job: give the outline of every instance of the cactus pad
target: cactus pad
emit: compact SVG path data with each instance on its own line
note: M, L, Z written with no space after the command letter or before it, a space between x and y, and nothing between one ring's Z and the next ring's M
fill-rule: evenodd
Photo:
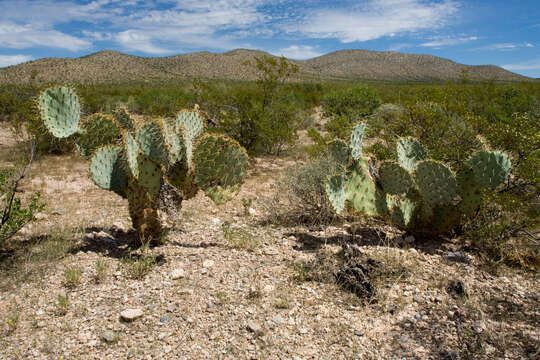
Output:
M95 184L104 189L113 191L122 194L127 186L127 176L121 163L122 155L122 150L119 146L108 145L98 149L92 157L90 164L90 173Z
M333 161L343 167L346 167L348 163L349 151L347 145L344 141L340 140L333 140L328 145L328 149L330 157Z
M162 123L162 132L165 143L166 144L169 156L169 164L174 164L184 159L183 158L184 147L183 142L183 137L180 132L177 132L175 122L173 119L164 119Z
M507 155L501 152L479 151L472 156L469 162L475 176L475 180L479 186L486 187L494 189L499 185L503 183L510 173L511 164Z
M40 94L38 107L44 124L51 134L59 138L65 138L70 136L77 131L80 118L80 105L78 97L73 90L67 87L53 87L45 90Z
M131 117L129 113L125 107L120 107L113 111L113 116L114 118L118 123L125 131L134 132L135 132L136 126L135 120Z
M452 202L457 192L457 186L456 179L452 171L445 164L432 160L426 160L419 162L414 172L414 178L420 194L425 202L430 207L437 204L448 204Z
M413 180L409 172L405 170L402 166L394 162L387 161L382 163L379 169L378 177L384 191L390 194L397 195L406 193L413 184Z
M351 155L354 160L358 160L362 155L362 151L363 139L365 131L365 124L361 123L356 126L353 130L351 134L350 141L350 149Z
M153 197L157 195L161 186L163 176L161 168L158 163L155 162L141 152L137 158L139 173L139 175L137 179L140 185Z
M470 216L474 215L477 210L480 206L482 201L482 193L481 189L476 182L473 170L469 168L470 169L465 169L458 172L456 177L458 186L458 195L462 198L457 207L466 215Z
M346 194L345 193L344 187L346 179L344 175L335 175L327 180L325 186L327 195L330 202L337 214L341 214L345 207Z
M417 204L419 203L409 198L392 195L387 195L387 201L388 207L390 211L390 218L392 222L401 228L408 229L413 227L415 223L419 205Z
M121 135L120 130L115 120L111 116L106 114L97 113L82 119L75 143L78 151L83 157L88 158L93 154L95 150L104 145L114 143Z
M136 179L138 178L139 174L138 158L140 151L139 146L134 137L129 132L125 132L123 138L126 155L126 160L131 171L132 176Z
M427 158L427 154L422 145L416 140L412 138L400 138L396 146L397 150L398 157L398 161L401 166L411 173L414 171L418 162Z
M195 171L195 183L204 190L216 186L220 186L224 188L235 186L243 182L247 171L248 163L248 158L245 150L235 141L222 135L206 134L197 142L193 156Z
M361 158L350 171L347 177L347 181L344 185L344 190L348 201L352 208L359 212L369 216L375 216L384 214L387 210L385 195L377 187L375 183L369 174L367 160Z
M169 159L169 155L163 134L161 123L155 122L149 122L142 126L136 133L136 139L142 152L155 162L162 164L167 164Z

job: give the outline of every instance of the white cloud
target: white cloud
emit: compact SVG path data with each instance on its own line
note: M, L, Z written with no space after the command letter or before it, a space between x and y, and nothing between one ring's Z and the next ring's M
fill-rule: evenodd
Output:
M401 50L407 48L411 47L411 44L407 43L397 43L389 46L387 50L390 51L396 51L396 52Z
M301 32L315 38L336 38L345 43L372 40L386 36L394 36L399 34L442 27L458 10L458 3L448 0L441 2L428 2L417 0L371 0L364 6L356 6L349 9L338 9L334 8L318 9L307 16L305 22L297 29Z
M533 60L512 64L502 65L502 67L508 70L513 71L517 71L536 70L540 70L540 58L538 59Z
M0 55L0 68L3 67L14 65L33 60L33 56L23 55Z
M38 28L31 25L19 25L12 23L0 23L0 46L19 49L41 46L47 47L60 48L75 51L86 49L91 46L91 42L55 30Z
M492 44L480 47L475 49L475 50L479 50L486 51L484 50L493 51L511 51L526 47L526 48L530 48L535 46L534 45L526 42L527 43L500 43Z
M315 47L311 46L303 45L292 45L286 48L283 48L274 53L275 55L282 56L292 59L297 59L299 60L304 59L308 59L320 56L324 53L317 51Z
M165 54L169 52L169 50L152 44L151 38L144 33L136 30L129 30L118 33L115 38L118 43L122 46L124 50L131 51L141 51L146 53L155 54Z
M478 40L478 37L474 36L473 36L468 37L454 38L449 37L445 38L438 38L431 41L420 44L419 46L426 47L435 47L450 46L457 45L465 43L472 41Z

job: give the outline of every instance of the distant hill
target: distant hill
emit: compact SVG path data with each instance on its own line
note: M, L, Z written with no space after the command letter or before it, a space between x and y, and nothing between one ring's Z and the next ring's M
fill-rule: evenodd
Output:
M252 80L256 78L256 73L253 68L243 64L255 56L271 55L262 51L238 49L224 53L200 52L157 58L133 56L113 51L103 51L79 58L45 58L0 69L0 84L13 83L25 84L35 80L57 83L97 83L139 81L171 81L188 78L210 78L245 80ZM516 74L499 67L491 65L472 66L460 64L453 61L429 55L406 54L395 52L382 52L363 50L342 50L304 61L291 60L299 66L298 80L321 79L352 79L398 81L439 81L461 79L464 70L470 80L479 81L485 80L506 81L529 81L533 79Z

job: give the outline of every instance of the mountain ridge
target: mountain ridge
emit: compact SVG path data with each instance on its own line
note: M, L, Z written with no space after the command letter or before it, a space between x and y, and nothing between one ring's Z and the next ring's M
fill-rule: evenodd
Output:
M25 84L37 81L56 83L99 83L141 81L172 81L190 78L247 80L254 80L257 76L256 70L243 64L257 56L266 55L276 57L264 51L245 49L236 49L221 53L204 51L181 54L164 57L142 57L111 50L104 50L76 58L43 58L0 69L0 84L15 83ZM327 80L422 81L435 81L458 80L465 76L472 81L536 81L494 65L466 65L447 59L425 54L408 54L391 51L340 50L306 60L289 60L299 66L299 72L294 80L298 81L315 79Z

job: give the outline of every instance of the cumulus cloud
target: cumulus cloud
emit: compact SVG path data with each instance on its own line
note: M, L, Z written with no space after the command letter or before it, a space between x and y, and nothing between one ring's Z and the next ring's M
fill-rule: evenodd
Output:
M8 66L15 65L32 60L33 60L33 56L23 55L0 55L0 68Z
M319 52L316 48L312 46L302 45L291 45L291 46L278 50L274 55L283 56L292 59L296 59L300 60L314 58L322 55L323 53Z
M392 36L415 31L440 28L458 11L458 3L448 0L441 2L428 2L416 0L370 0L367 4L354 6L350 8L331 8L317 9L307 16L305 22L298 27L299 31L315 38L336 38L345 43L372 40L386 36Z
M12 23L0 23L0 46L8 48L22 49L32 47L47 47L60 48L75 51L81 50L89 48L91 44L89 41L66 34L56 30L37 28L31 25L20 25Z

